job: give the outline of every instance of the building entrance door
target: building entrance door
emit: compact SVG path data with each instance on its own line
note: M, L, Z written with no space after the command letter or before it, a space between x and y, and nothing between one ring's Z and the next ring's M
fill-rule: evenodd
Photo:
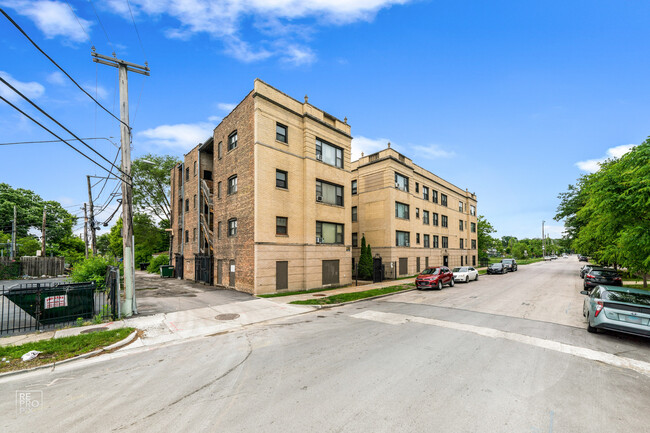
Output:
M443 256L443 266L449 267L449 263L448 256Z
M231 287L235 287L235 260L230 260L229 263L229 286Z
M276 291L288 289L288 261L276 261Z

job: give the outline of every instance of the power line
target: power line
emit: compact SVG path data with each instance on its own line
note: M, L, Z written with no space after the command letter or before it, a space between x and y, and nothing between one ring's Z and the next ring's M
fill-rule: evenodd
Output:
M126 0L128 7L132 20L133 25L135 29L140 45L145 60L146 62L146 56L140 35L136 25L129 0Z
M68 142L57 135L38 121L10 102L4 97L0 96L0 99L22 114L30 120L66 144L74 150L104 170L110 173L110 171L94 160L85 154Z
M66 2L74 15L76 19L76 20L83 31L91 42L92 44L92 40L90 36L86 30L81 23L79 18L75 11L70 4L68 0L66 0Z
M0 143L0 145L8 145L25 144L29 144L52 143L59 142L62 140L43 140L39 141L30 141L16 142L12 142ZM102 139L106 140L110 142L119 149L119 147L115 145L112 141L107 138L101 137L91 137L89 138L84 138L80 139L70 138L66 139L69 141L90 140L98 140Z
M94 2L95 1L91 0L90 2L92 6L93 10L102 29L108 42L111 47L113 52L115 52L115 49L102 22L99 16L95 7Z
M93 148L77 136L55 119L47 113L27 97L5 80L4 78L0 77L0 81L6 85L12 90L28 102L35 108L54 122L60 127L70 134L105 161L118 170L127 177L131 177L113 164L107 159Z
M98 200L102 193L112 173L113 172L109 173L109 176L106 176L106 180L105 180L104 184L101 189L95 200ZM120 150L119 147L114 160L114 162L115 164L120 153Z
M49 60L62 72L84 93L110 115L128 128L129 126L116 116L110 111L105 107L91 95L81 86L60 66L34 42L20 26L4 11L4 9L0 8L0 12L29 40L35 47L40 52Z

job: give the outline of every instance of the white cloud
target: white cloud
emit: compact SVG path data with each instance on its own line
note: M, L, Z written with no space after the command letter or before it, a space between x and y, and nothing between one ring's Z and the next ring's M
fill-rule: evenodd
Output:
M222 118L223 117L217 116L210 116L209 118L208 116L208 121L213 123L217 123L221 122Z
M387 148L387 145L390 140L385 138L373 139L361 136L359 136L352 139L351 148L351 160L354 161L358 160L361 156L361 154L368 155L379 151L383 149Z
M148 146L186 152L190 150L198 144L203 142L212 135L214 127L211 123L201 122L199 123L189 124L162 125L139 132L137 136L143 138Z
M94 83L83 83L82 86L88 93L95 97L100 99L107 100L109 96L109 91L102 86ZM85 95L82 96L85 98Z
M631 150L636 146L632 144L626 145L621 145L607 149L606 156L598 159L593 159L582 161L577 162L575 165L581 170L589 173L593 173L597 172L600 168L600 164L608 159L616 158L617 159L621 157Z
M57 85L64 85L66 82L66 78L65 76L62 72L58 71L54 71L46 77L46 79L49 83Z
M0 76L8 82L27 97L31 99L36 99L44 94L45 90L44 86L37 82L22 82L15 79L9 74L3 71L0 71ZM3 83L0 83L0 95L12 102L17 102L23 99L20 96Z
M401 145L392 143L391 147L397 151L412 159L432 159L451 158L455 156L455 152L443 150L437 145ZM373 139L361 136L353 138L351 154L352 161L359 159L362 152L366 155L374 153L387 148L389 139L385 138Z
M344 25L359 21L371 21L378 11L397 5L403 5L414 0L200 0L131 0L132 12L139 17L143 15L150 17L169 16L179 24L165 31L166 37L185 40L198 33L204 33L221 40L224 44L226 53L243 62L250 62L262 60L275 56L292 65L302 65L314 62L317 56L307 47L300 46L295 39L306 40L313 31L313 27L320 25ZM241 25L245 21L252 22L257 31L264 35L265 42L259 42L254 45L242 39ZM130 14L123 0L109 0L107 4L108 10L130 20Z
M228 103L218 103L217 106L219 110L222 110L229 113L230 112L236 107L236 104Z
M24 0L8 0L4 1L0 1L1 5L14 9L19 14L27 17L32 20L37 27L42 31L46 38L51 39L61 35L68 42L78 43L87 41L89 39L86 32L90 32L93 23L75 15L71 7L64 2L45 0L32 1Z
M426 146L418 145L409 146L410 151L419 158L430 159L453 158L456 154L452 151L447 151L441 148L437 145L434 144Z

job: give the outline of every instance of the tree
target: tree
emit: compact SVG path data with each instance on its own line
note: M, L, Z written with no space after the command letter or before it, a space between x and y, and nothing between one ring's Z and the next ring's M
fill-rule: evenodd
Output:
M170 208L169 204L170 190L170 181L171 171L177 164L181 162L178 158L167 155L159 155L147 154L132 161L132 176L134 181L133 194L133 205L136 212L147 214L159 220L170 219Z
M497 243L496 239L494 239L490 234L496 232L492 225L486 220L484 216L479 215L477 219L477 244L479 260L487 258L487 250L494 247Z
M141 213L134 213L133 218L135 257L136 263L142 263L150 261L152 254L167 250L168 236L161 224L164 224L165 220L158 225L154 223L153 219L150 215ZM98 238L98 249L113 257L121 257L123 250L123 243L121 234L122 220L120 217L116 223L109 232L103 235Z
M372 276L372 270L373 266L371 253L370 246L366 246L365 234L361 241L361 251L358 268L359 277L363 279L370 279Z

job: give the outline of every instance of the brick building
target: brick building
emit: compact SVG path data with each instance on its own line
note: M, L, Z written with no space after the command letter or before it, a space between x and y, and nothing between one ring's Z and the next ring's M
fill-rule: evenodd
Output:
M388 148L376 153L362 157L352 163L352 180L351 186L352 202L351 214L353 257L355 261L359 260L361 240L364 235L367 243L371 245L373 256L378 254L382 259L386 277L391 278L403 275L413 275L428 266L442 265L457 266L477 264L477 232L476 195L461 189L413 163L410 159L390 148L390 142Z
M171 186L173 249L178 276L258 294L345 284L351 282L351 252L350 191L351 171L350 154L351 136L348 124L309 104L307 97L302 103L277 90L260 80L255 80L253 89L213 131L213 136L187 153L183 162L172 170Z

